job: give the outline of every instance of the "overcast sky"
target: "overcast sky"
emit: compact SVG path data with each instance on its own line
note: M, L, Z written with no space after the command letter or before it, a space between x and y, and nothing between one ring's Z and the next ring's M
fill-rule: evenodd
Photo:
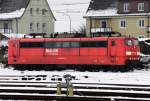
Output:
M82 24L85 24L85 19L83 19L83 15L84 16L89 5L90 0L49 0L49 3L52 10L57 21L56 20L55 27L55 32L69 32L70 30L70 21L69 16L71 19L71 29L72 31L77 30L78 30L79 26L82 26Z

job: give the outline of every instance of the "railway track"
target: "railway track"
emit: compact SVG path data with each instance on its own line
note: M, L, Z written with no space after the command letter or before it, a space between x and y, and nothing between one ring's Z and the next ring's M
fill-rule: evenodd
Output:
M43 81L33 81L21 79L25 77L21 76L0 76L0 99L4 99L23 100L64 100L83 101L87 100L96 101L121 101L150 101L150 85L146 85L126 84L115 84L95 83L80 83L74 82L72 83L73 87L73 96L68 96L66 95L67 91L65 84L65 82L57 82L49 81L51 82ZM58 83L62 84L61 95L57 95L57 85ZM44 78L45 76L46 75L41 75L37 77L41 77Z

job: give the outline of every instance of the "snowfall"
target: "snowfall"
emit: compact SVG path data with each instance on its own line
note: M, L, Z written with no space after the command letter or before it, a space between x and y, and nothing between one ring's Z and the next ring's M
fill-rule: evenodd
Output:
M127 72L123 73L119 72L101 72L103 71L97 72L90 72L86 71L84 72L69 70L58 72L60 71L21 71L15 70L12 68L4 68L4 67L1 63L0 65L0 76L10 76L14 75L18 76L37 75L47 75L47 80L46 78L45 82L49 82L51 77L55 77L55 78L57 82L57 78L63 78L64 75L69 74L76 77L77 78L73 81L71 82L78 82L83 83L81 82L88 83L102 83L129 84L141 84L150 85L150 69L135 70L131 72ZM81 25L85 24L85 19L84 21L83 17L85 14L91 0L49 0L49 4L57 20L55 24L55 31L58 32L68 32L70 28L70 21L69 17L71 17L71 26L72 30L78 30L79 26L83 26Z

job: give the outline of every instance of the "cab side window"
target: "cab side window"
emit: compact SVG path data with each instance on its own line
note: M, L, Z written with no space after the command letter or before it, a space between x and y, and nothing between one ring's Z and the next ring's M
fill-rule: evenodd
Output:
M132 40L125 40L125 44L128 46L132 46Z
M116 46L116 42L114 40L112 41L111 42L111 46Z

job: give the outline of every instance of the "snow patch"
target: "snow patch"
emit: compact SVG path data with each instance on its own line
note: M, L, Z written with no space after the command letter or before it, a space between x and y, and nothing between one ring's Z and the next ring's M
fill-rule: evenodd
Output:
M150 13L139 13L125 14L120 14L116 13L118 12L118 9L116 8L107 8L109 9L99 10L89 10L84 17L109 17L122 16L128 15L129 16L136 16L149 15Z
M25 10L25 8L20 8L22 9L18 10L8 13L1 13L0 15L0 19L5 19L3 20L8 19L12 18L10 19L14 18L18 18L22 16Z
M92 10L88 11L86 15L84 16L114 16L119 15L117 13L117 9L115 8L107 8L109 9L99 10Z

